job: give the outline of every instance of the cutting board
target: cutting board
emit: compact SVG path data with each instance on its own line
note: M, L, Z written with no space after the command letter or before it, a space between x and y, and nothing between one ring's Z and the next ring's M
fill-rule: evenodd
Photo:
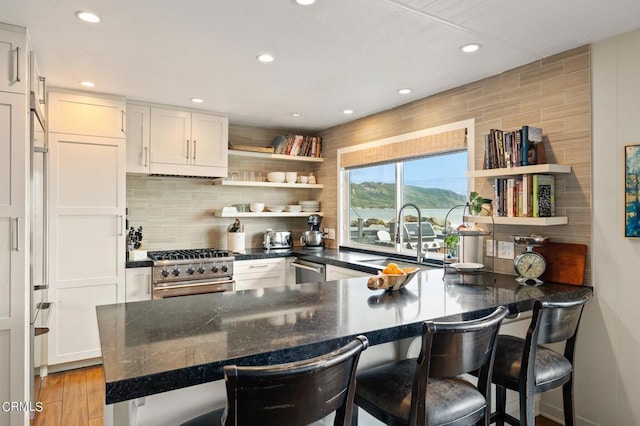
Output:
M586 262L587 245L581 244L559 243L549 243L532 249L539 253L545 258L547 265L545 272L541 278L546 281L575 285L583 285L585 272Z

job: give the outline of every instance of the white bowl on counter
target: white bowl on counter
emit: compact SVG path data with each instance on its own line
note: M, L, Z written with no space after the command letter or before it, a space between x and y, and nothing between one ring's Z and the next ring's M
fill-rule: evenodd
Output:
M278 183L283 183L285 180L286 176L285 172L269 172L267 175L267 179L269 182Z
M265 203L262 203L256 202L254 203L250 203L250 211L253 212L261 212L263 211L265 207Z

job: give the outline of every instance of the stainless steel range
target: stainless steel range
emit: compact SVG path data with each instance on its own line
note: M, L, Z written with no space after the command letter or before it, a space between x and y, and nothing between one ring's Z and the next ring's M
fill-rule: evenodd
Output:
M215 249L189 249L185 250L151 251L147 255L154 262L153 271L153 299L215 292L234 291L233 268L234 257L230 256L228 251Z

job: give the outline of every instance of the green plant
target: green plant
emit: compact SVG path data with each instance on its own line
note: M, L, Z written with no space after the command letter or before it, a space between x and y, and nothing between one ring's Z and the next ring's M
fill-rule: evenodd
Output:
M457 246L459 242L459 236L456 234L449 234L444 240L446 246L449 250L448 255L450 257L454 257L456 256L456 252Z
M482 211L482 207L484 200L485 199L476 192L474 191L470 193L469 198L468 204L469 210L471 214L478 214Z

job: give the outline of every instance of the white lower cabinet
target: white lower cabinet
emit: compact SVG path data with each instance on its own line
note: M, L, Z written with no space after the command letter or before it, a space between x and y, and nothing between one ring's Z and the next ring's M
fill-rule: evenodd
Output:
M360 271L336 266L327 264L326 267L326 280L329 281L342 279L346 279L359 277L363 277L372 275L372 274Z
M125 302L130 302L152 300L152 267L141 267L139 268L127 268L125 275L125 285L126 289L125 296Z
M272 258L270 259L240 260L234 262L234 277L236 291L270 287L279 287L285 285L286 265L286 258Z

